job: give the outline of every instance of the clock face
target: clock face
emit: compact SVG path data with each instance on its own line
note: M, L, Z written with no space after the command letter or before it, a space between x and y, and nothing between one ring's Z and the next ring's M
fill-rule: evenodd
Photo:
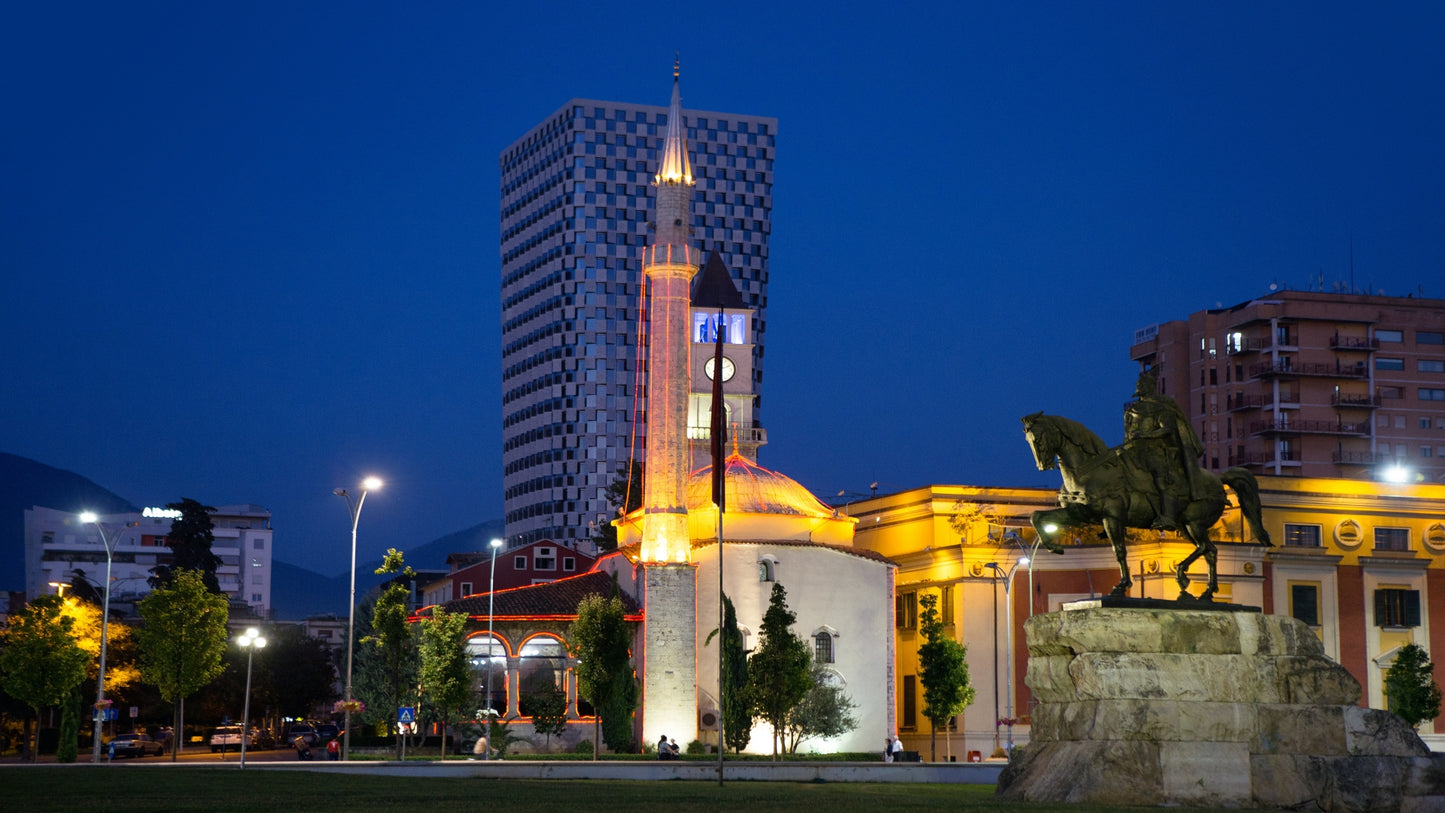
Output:
M735 366L733 361L725 355L722 359L722 371L721 380L725 382L731 380L735 373ZM706 361L704 371L709 380L715 379L715 358L710 358Z

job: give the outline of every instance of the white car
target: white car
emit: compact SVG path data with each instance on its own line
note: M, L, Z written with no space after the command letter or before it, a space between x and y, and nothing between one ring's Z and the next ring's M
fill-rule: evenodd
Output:
M238 725L216 727L210 738L210 748L213 753L225 750L235 750L239 751L242 743L242 728ZM246 748L251 749L255 744L255 732L250 732L246 738Z

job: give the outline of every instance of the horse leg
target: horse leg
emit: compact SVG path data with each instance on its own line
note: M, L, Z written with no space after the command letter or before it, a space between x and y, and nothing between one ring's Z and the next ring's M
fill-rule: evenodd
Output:
M1180 589L1180 599L1193 598L1188 592L1187 588L1191 580L1187 577L1187 571L1190 565L1200 557L1201 552L1196 541L1196 549L1177 564L1176 571L1176 581Z
M1120 519L1112 517L1105 517L1102 522L1106 534L1114 548L1121 575L1121 579L1110 593L1110 597L1126 597L1133 583L1126 557L1126 551L1125 544L1127 539L1125 526Z
M1218 588L1217 575L1217 551L1209 534L1209 527L1198 521L1186 523L1185 534L1195 545L1195 550L1180 563L1177 572L1181 592L1180 599L1194 598L1187 593L1188 578L1187 567L1202 556L1207 564L1208 574L1206 588L1197 599L1201 601L1211 601Z

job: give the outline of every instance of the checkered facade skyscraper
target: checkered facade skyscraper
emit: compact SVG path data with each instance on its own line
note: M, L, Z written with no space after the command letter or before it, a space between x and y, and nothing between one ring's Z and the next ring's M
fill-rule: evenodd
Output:
M643 249L651 241L656 199L652 185L668 119L666 107L573 99L501 152L502 411L506 538L509 546L545 539L586 548L594 525L614 518L604 493L632 455L644 459L646 402L639 392L638 351ZM753 417L757 420L762 378L776 118L683 110L693 172L692 245L722 256L753 313Z

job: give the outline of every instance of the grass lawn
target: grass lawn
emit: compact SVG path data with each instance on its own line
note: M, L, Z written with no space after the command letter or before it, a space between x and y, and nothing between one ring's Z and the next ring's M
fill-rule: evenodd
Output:
M1007 805L993 800L993 787L960 785L731 782L720 788L715 782L675 781L516 780L398 777L303 771L229 770L168 766L13 766L0 770L0 811L147 811L369 810L426 811L473 810L494 805L509 811L591 811L688 810L809 811L1008 810L1102 813L1107 808L1077 805Z

